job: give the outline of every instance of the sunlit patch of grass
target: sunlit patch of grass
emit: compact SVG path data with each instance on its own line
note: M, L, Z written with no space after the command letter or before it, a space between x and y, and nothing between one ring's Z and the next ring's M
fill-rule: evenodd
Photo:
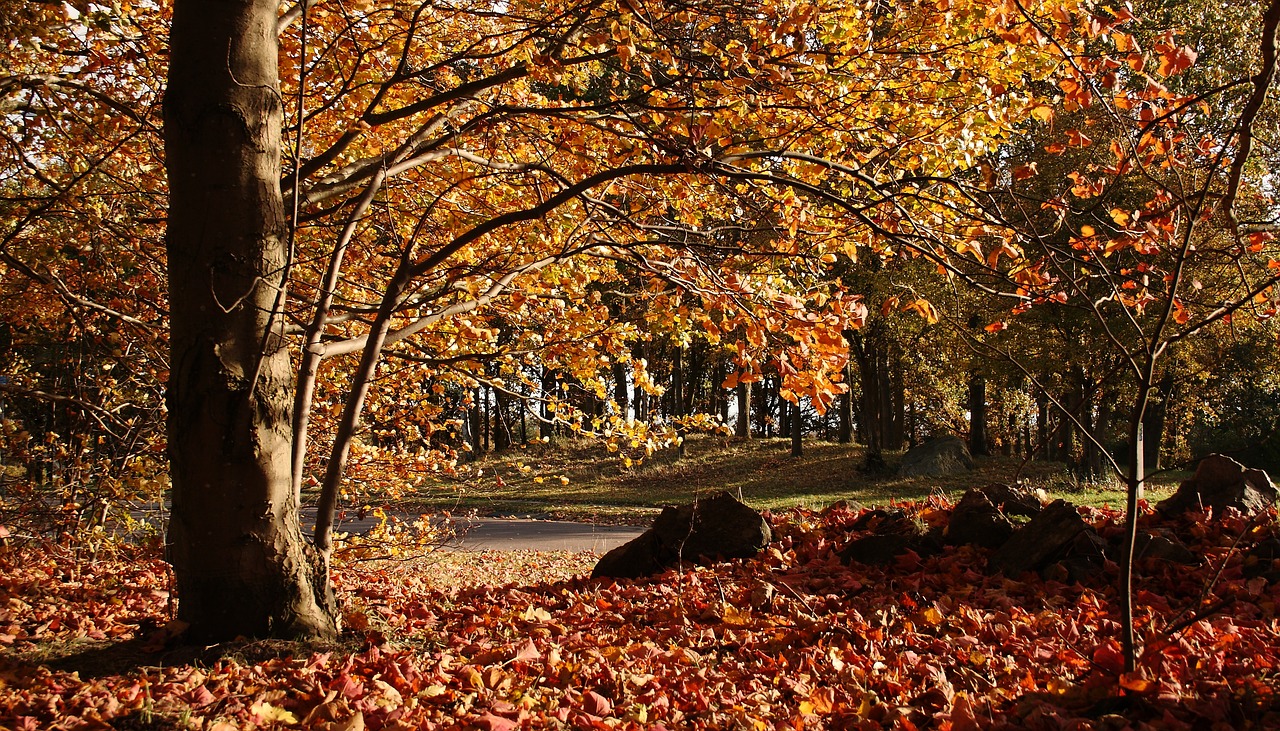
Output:
M863 446L807 441L801 458L790 456L788 439L734 439L698 435L687 440L683 457L673 449L654 453L638 466L627 468L599 444L586 440L562 440L548 444L537 442L499 454L487 455L471 465L471 474L462 480L427 483L403 503L406 510L476 511L484 514L525 515L606 522L646 523L664 505L686 502L725 490L760 508L779 509L794 507L819 508L841 500L870 505L921 499L937 494L957 498L965 489L989 484L1018 482L1076 503L1122 505L1124 490L1116 479L1084 484L1072 478L1061 463L1025 460L1014 455L979 458L973 471L940 478L900 478L894 471L902 453L886 453L889 469L883 474L867 474L862 468L865 455ZM1153 502L1172 493L1180 475L1165 473L1148 487L1146 497Z

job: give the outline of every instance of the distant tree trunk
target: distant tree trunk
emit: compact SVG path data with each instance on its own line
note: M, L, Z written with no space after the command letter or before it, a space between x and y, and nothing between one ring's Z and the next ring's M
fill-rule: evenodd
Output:
M686 381L687 386L684 390L680 413L682 415L690 415L703 411L703 405L699 396L706 379L706 355L705 348L696 343L689 348L686 371ZM713 411L712 407L707 406L704 413L709 413Z
M468 410L468 416L471 429L472 449L472 459L478 458L485 450L483 431L484 431L484 419L482 407L482 388L477 386L474 390L472 407Z
M778 430L779 436L789 436L791 432L790 425L791 407L790 403L779 397L778 404Z
M522 389L522 397L520 400L520 423L521 443L528 445L528 394L527 389Z
M550 400L556 396L557 381L554 372L549 368L544 366L542 370L541 383L541 391L543 399L541 406L540 436L544 439L550 439L554 437L555 428L554 415L550 407Z
M900 353L895 353L888 363L887 374L892 383L891 396L891 418L888 425L886 443L890 449L897 450L902 448L906 438L905 430L906 420L906 400L905 395L906 387L904 362Z
M1038 452L1042 460L1051 461L1057 459L1057 450L1052 438L1053 432L1050 428L1050 405L1047 392L1041 387L1036 393L1037 416L1036 437L1036 442L1039 446ZM1045 383L1043 375L1040 382Z
M987 421L986 378L975 370L970 376L968 387L968 407L970 414L969 451L974 456L985 456L989 454L986 425Z
M511 400L507 393L501 388L494 388L494 451L501 452L508 450L512 445L513 440L510 420Z
M752 383L740 381L736 386L737 408L736 436L747 439L752 437L751 422Z
M490 390L488 386L481 386L480 391L481 396L483 439L483 452L488 453L491 447L492 418L489 394Z
M170 370L167 394L172 491L168 554L175 571L179 618L190 623L189 638L211 643L240 636L319 636L336 634L338 614L325 564L302 538L291 467L293 377L275 290L288 256L281 189L282 112L277 72L276 0L176 1L172 17L168 84L164 99L165 149L170 194L166 236L170 303Z
M839 423L837 441L842 444L848 444L852 442L853 436L853 402L852 379L852 361L846 365L844 381L847 387L846 391L840 395L838 401Z
M1173 373L1167 370L1152 392L1151 399L1143 415L1144 467L1147 475L1162 469L1161 448L1165 435L1168 413L1168 405L1174 385Z
M721 423L727 424L728 418L728 399L723 386L726 376L726 366L724 358L718 356L713 364L710 386L710 400L711 412L719 415Z
M624 419L628 416L629 399L628 396L627 367L625 363L620 361L615 361L612 366L612 371L614 382L613 397L614 401L618 408L619 416Z
M884 444L883 437L884 417L882 395L887 391L881 387L881 375L877 354L867 348L867 338L860 334L854 334L852 348L859 372L861 385L858 422L862 435L863 442L867 447L868 455L877 455L876 459L880 459Z
M683 407L685 403L685 399L683 391L683 347L677 344L672 361L671 394L672 414L673 418L678 419L684 415ZM681 426L677 426L676 431L679 442L677 449L677 458L683 458L686 454L685 435L684 430Z
M803 415L799 401L791 407L792 414L791 417L791 457L803 457L803 433L804 429L803 420Z

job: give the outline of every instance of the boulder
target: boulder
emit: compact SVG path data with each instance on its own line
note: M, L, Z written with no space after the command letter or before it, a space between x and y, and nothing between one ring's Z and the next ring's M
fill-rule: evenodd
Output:
M767 545L771 538L770 527L761 514L727 493L723 492L714 497L685 505L665 507L648 530L635 539L606 553L597 564L592 577L638 578L655 574L686 561L697 562L721 558L745 558L754 556Z
M952 545L976 545L988 548L998 548L1014 533L1014 526L1011 520L995 505L986 492L979 489L968 489L953 509L944 535L946 543Z
M1063 500L1056 500L1014 533L991 557L988 567L993 571L998 571L1014 578L1027 571L1038 571L1074 553L1079 553L1082 546L1092 546L1099 543L1087 535L1081 542L1076 541L1083 535L1093 532L1080 516L1075 506Z
M1230 506L1247 515L1252 515L1271 506L1277 500L1277 491L1266 472L1256 469L1249 469L1229 457L1219 454L1212 454L1201 460L1192 478L1181 483L1177 493L1157 504L1157 510L1167 516L1176 516L1187 512L1211 508L1216 515Z
M1164 561L1189 566L1200 566L1204 560L1180 542L1161 535L1156 535L1140 531L1136 536L1134 552L1135 559L1150 559Z
M907 451L902 458L898 472L901 477L946 476L972 470L974 462L963 439L952 435L931 439Z
M870 530L872 534L853 540L838 552L838 556L846 563L854 562L873 565L882 565L891 563L898 557L912 551L922 557L936 554L943 549L943 537L940 530L925 531L924 527L904 511L898 508L870 510L853 523L852 530Z
M1040 498L1035 492L1020 486L1014 486L998 483L993 483L985 487L979 489L1001 513L1007 517L1012 516L1034 517L1043 509L1044 505Z

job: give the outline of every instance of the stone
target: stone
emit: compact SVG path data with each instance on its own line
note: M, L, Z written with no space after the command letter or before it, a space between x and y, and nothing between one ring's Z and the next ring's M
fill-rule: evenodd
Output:
M725 491L713 497L684 505L665 507L648 530L633 540L606 553L594 567L593 578L639 578L656 574L684 562L702 562L719 558L746 558L754 556L771 541L771 532L767 522L761 514Z
M1243 574L1246 578L1262 577L1270 583L1280 582L1280 539L1273 537L1259 543L1252 547L1244 555L1244 560L1242 568Z
M992 501L983 490L970 488L953 509L944 534L945 542L950 545L976 545L988 548L997 548L1005 543L1015 531L1013 524Z
M1091 530L1079 514L1075 506L1063 500L1056 500L1016 531L992 556L989 563L989 570L1001 572L1010 577L1016 577L1027 571L1038 571L1068 555L1076 539L1086 532Z
M1043 509L1044 505L1041 499L1035 492L1020 486L1014 486L998 483L994 483L979 489L1005 517L1012 516L1034 517Z
M1256 469L1249 469L1229 457L1219 454L1212 454L1201 460L1193 477L1181 483L1177 493L1157 504L1157 510L1165 516L1176 516L1191 511L1197 511L1208 508L1218 515L1227 508L1234 508L1249 516L1270 507L1277 500L1277 491L1266 472Z
M1140 532L1136 535L1134 554L1134 559L1148 559L1159 560L1189 566L1198 566L1203 563L1203 559L1181 543L1164 536Z
M838 555L846 563L856 562L871 565L883 565L891 563L897 556L904 554L911 549L911 543L917 536L902 534L873 534L852 541L841 550Z
M952 435L931 439L907 451L902 458L898 472L901 477L946 476L971 470L974 466L974 462L963 440Z

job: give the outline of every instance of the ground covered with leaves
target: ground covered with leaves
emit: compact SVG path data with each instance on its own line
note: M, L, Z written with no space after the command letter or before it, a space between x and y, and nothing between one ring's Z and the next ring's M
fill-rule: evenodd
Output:
M864 532L851 529L861 511L836 506L823 512L791 511L771 516L776 539L759 558L663 574L651 580L618 582L583 579L594 557L581 554L446 554L415 561L353 563L335 576L346 604L346 635L331 646L253 641L215 648L172 648L160 643L171 608L168 575L158 557L121 551L95 557L51 546L10 547L0 557L0 727L22 729L229 729L302 727L334 730L467 728L954 729L1266 728L1280 726L1280 629L1275 565L1259 567L1252 547L1276 539L1275 520L1247 521L1237 515L1150 526L1177 534L1206 560L1197 569L1153 559L1140 561L1138 622L1145 645L1139 672L1122 674L1112 564L1090 585L1060 583L1029 574L1014 579L986 573L986 550L961 546L924 559L910 553L888 567L844 564L836 552ZM1120 535L1115 512L1084 508L1084 516L1104 538ZM908 506L915 518L933 524L947 520L947 506L937 500Z

